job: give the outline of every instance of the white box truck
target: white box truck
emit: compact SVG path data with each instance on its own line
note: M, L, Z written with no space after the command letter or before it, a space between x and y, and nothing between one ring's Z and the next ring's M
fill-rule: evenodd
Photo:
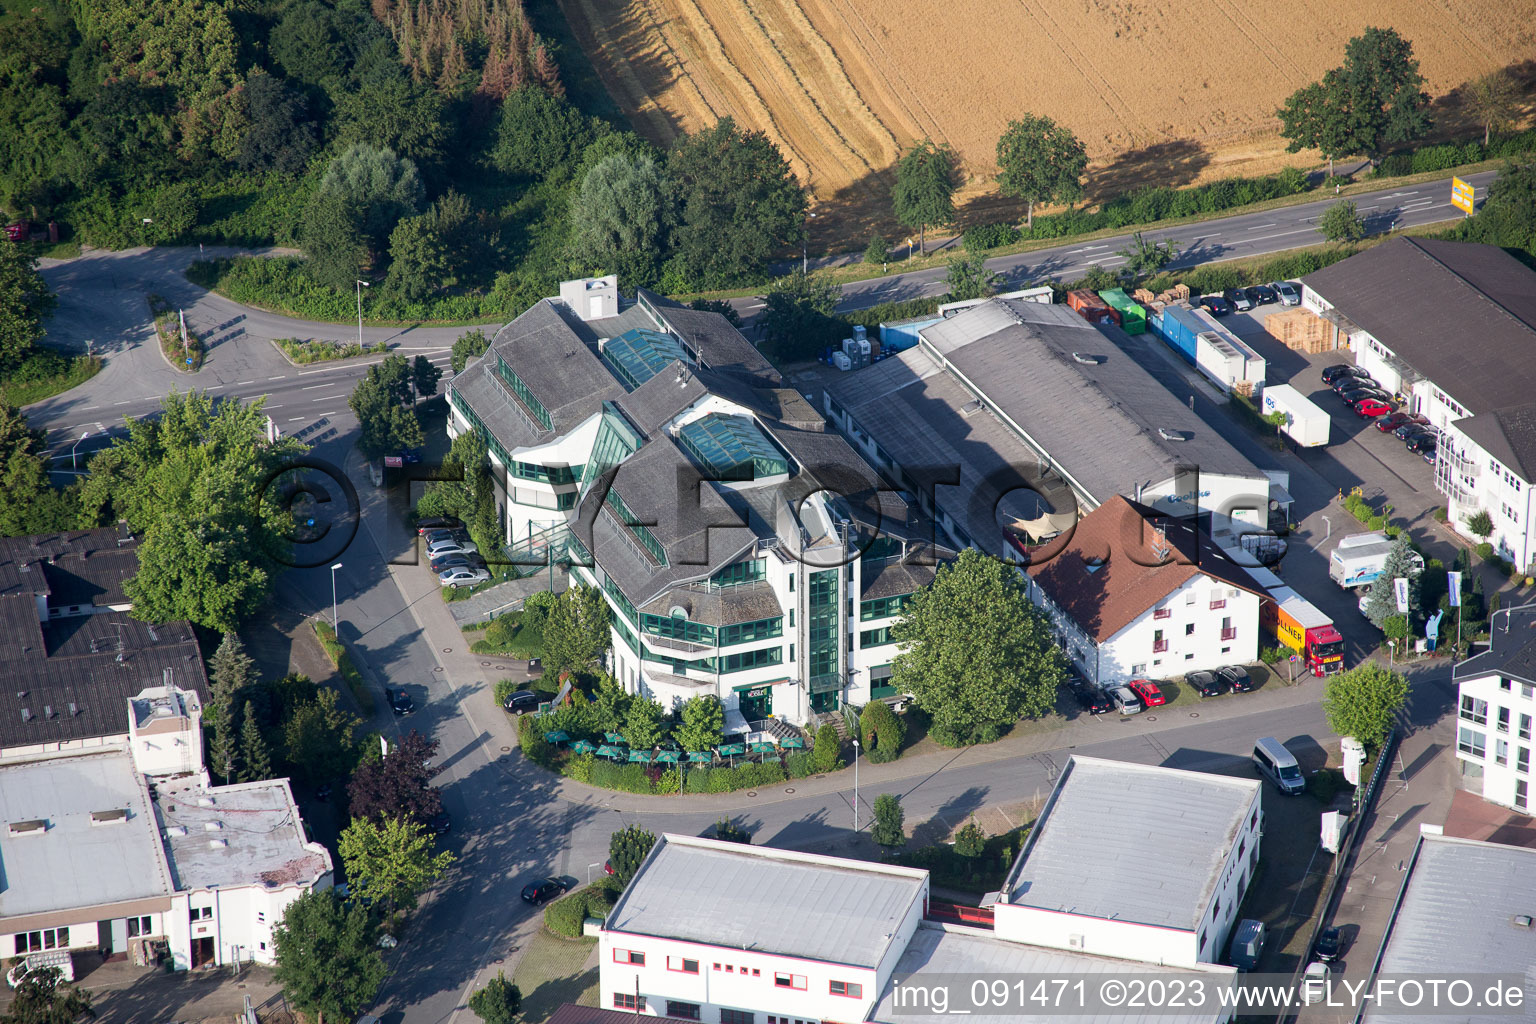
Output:
M1287 421L1281 429L1301 447L1319 447L1328 444L1330 436L1331 422L1328 414L1290 384L1267 385L1262 392L1261 412L1266 416L1278 412L1285 415Z
M1342 539L1330 557L1330 578L1343 588L1350 589L1364 586L1367 590L1383 574L1387 557L1392 547L1392 542L1383 531L1350 536Z

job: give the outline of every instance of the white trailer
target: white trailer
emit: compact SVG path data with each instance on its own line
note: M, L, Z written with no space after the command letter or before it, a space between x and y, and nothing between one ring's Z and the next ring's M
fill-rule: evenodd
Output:
M1330 439L1331 420L1328 414L1291 385L1278 384L1265 387L1262 396L1262 413L1266 416L1277 412L1285 415L1286 421L1282 429L1301 447L1318 447L1326 445Z
M1329 574L1331 579L1346 590L1363 586L1367 589L1383 574L1387 557L1392 548L1392 542L1383 531L1355 535L1343 538L1330 556Z
M1225 392L1230 393L1238 381L1246 380L1246 362L1243 355L1216 332L1202 332L1196 336L1195 361L1197 368Z

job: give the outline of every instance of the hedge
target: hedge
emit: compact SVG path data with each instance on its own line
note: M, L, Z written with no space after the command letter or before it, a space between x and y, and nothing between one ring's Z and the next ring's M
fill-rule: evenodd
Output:
M860 732L868 760L874 763L887 763L900 757L901 744L905 735L905 726L884 701L875 700L864 705L860 712Z
M552 933L568 938L580 938L586 917L604 917L612 907L612 902L606 888L589 885L546 906L544 913L544 926Z
M388 352L388 345L383 342L365 347L355 342L340 342L325 340L300 341L294 338L284 338L273 341L291 362L302 365L318 362L356 357L368 354L382 354Z
M322 619L315 619L313 626L319 642L354 696L365 718L371 717L375 708L373 695L345 647L339 640L331 624Z

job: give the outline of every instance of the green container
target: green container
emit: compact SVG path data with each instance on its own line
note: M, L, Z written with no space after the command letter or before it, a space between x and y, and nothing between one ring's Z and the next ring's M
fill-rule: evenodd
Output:
M1122 328L1128 334L1140 334L1146 332L1146 311L1142 306L1131 299L1120 289L1110 289L1097 293L1107 306L1120 312L1122 320Z

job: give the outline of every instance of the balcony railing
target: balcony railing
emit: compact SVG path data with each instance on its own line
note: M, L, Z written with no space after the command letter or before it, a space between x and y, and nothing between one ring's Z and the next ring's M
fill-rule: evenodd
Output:
M1159 620L1171 618L1171 608L1157 608L1154 612L1154 619Z
M1221 630L1220 637L1222 641L1229 641L1235 639L1237 635L1237 628L1226 628Z
M1215 610L1224 609L1226 606L1226 599L1215 599L1210 601L1209 606L1210 610Z
M1155 640L1153 644L1153 649L1154 653L1165 653L1169 648L1169 641L1165 640Z

